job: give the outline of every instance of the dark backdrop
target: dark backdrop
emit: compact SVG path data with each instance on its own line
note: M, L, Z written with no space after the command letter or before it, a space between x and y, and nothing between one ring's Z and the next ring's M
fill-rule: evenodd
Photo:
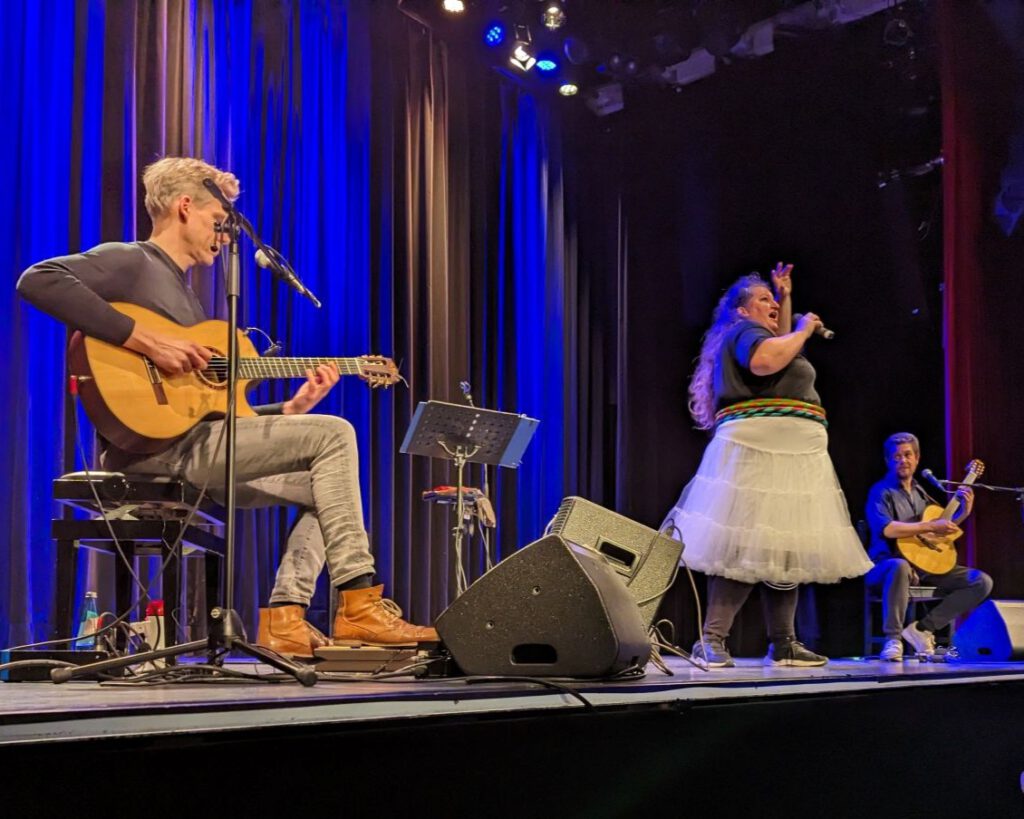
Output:
M580 168L575 204L580 225L581 291L590 294L595 343L588 361L591 382L604 384L602 428L615 431L617 459L590 473L593 490L637 520L657 526L696 467L708 437L695 429L685 409L687 382L714 304L731 280L754 269L766 273L777 260L794 262L795 311L817 311L837 334L834 341L811 340L808 353L819 373L818 386L830 418L830 450L855 519L861 516L867 488L882 472L881 440L895 430L912 429L922 440L925 464L944 471L941 311L941 221L939 175L910 178L879 188L879 174L935 157L939 151L938 106L932 105L914 118L903 112L906 92L881 43L882 18L800 41L780 41L776 53L755 63L735 65L680 91L632 88L623 111L601 120L582 110L567 141ZM825 651L855 653L860 645L860 581L816 590ZM742 654L763 649L760 611L749 605L734 640ZM664 610L690 635L694 630L690 586L679 582ZM934 74L921 76L919 94L937 96ZM814 639L814 624L804 622L803 637Z

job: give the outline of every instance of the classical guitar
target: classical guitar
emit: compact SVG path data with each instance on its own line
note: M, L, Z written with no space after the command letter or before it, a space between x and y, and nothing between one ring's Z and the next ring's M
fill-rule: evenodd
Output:
M933 535L920 535L897 539L897 547L901 555L917 569L930 574L943 574L949 572L956 564L957 556L954 542L963 533L959 531L954 534L945 536ZM952 520L960 510L961 502L955 494L944 508L932 503L927 506L921 516L921 521L931 521L939 519ZM981 476L985 467L982 461L975 459L968 464L967 473L962 484L971 485Z
M173 376L160 371L145 355L75 332L69 346L70 372L90 420L106 439L125 451L141 454L160 452L204 419L223 417L227 408L227 358L228 324L215 319L185 328L147 309L126 303L113 303L115 309L135 319L143 327L202 345L215 352L206 369ZM321 364L335 364L342 375L356 375L373 387L386 387L401 379L393 360L376 355L347 358L260 358L249 338L239 330L239 380L236 395L236 410L238 418L256 415L244 394L258 380L277 378L304 378L307 371Z

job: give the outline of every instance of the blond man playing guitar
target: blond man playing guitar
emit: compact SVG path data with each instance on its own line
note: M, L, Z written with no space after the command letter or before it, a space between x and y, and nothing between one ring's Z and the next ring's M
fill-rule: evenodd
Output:
M981 603L992 591L992 579L982 571L957 564L943 574L918 570L901 552L898 545L901 539L918 539L927 549L929 544L954 538L960 534L959 524L973 509L973 491L967 486L958 489L952 505L959 509L950 519L938 518L926 520L925 510L936 503L914 478L920 459L920 445L915 435L904 432L891 435L883 446L887 475L870 489L866 506L866 517L871 533L869 555L876 565L865 577L867 586L881 592L886 642L880 655L883 660L896 662L903 658L903 639L907 642L919 656L930 656L935 654L935 632ZM942 601L920 620L903 626L909 600L909 586L918 584L934 586Z
M292 398L282 404L255 408L255 414L237 419L238 506L298 505L301 510L277 574L268 609L261 609L258 643L288 656L307 657L329 640L305 621L305 612L325 561L339 601L332 637L347 644L409 645L438 639L435 629L407 624L394 603L382 597L382 585L373 586L374 562L363 521L356 438L352 424L336 416L308 414L339 380L338 368L323 363L306 371L306 378ZM144 171L145 205L154 226L148 241L104 243L86 252L42 261L22 273L17 290L28 301L101 345L117 348L117 355L135 360L120 348L145 358L157 402L166 409L175 385L215 370L216 354L208 347L172 330L177 326L192 328L208 319L187 281L190 268L211 266L227 239L218 226L228 218L224 208L204 187L203 179L212 179L230 201L239 195L237 177L197 159L167 157ZM132 448L104 442L102 466L128 473L170 475L202 488L207 482L214 497L221 495L224 473L223 421L203 419L182 435L162 445ZM135 315L159 314L152 327L113 306L117 303L146 308Z

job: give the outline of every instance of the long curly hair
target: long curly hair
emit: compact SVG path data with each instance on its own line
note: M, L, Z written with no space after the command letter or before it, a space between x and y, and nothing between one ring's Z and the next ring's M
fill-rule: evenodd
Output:
M704 336L696 367L690 382L688 408L698 427L705 430L712 429L715 421L714 377L715 366L723 343L731 328L743 319L736 311L747 304L757 287L771 287L758 273L752 273L739 279L729 287L720 299L712 314L712 324Z

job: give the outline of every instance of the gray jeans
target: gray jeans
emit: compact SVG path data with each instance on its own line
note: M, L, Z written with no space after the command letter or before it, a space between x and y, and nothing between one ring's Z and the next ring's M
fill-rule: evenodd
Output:
M957 565L950 572L940 575L921 573L919 579L920 585L936 587L936 596L944 598L919 621L920 628L933 632L939 630L959 616L972 610L990 595L993 585L991 577L982 571ZM865 584L881 593L884 621L883 630L888 639L900 638L908 608L912 571L910 564L903 558L888 558L878 562L865 576Z
M296 505L303 508L289 538L269 602L309 604L321 569L327 562L332 586L375 571L363 519L358 472L358 454L354 427L341 417L322 415L270 415L238 419L236 445L237 504L241 508L259 508L277 505ZM209 495L219 502L224 502L225 438L222 421L202 422L167 450L121 468L126 473L168 475L183 479L199 489L208 481Z

